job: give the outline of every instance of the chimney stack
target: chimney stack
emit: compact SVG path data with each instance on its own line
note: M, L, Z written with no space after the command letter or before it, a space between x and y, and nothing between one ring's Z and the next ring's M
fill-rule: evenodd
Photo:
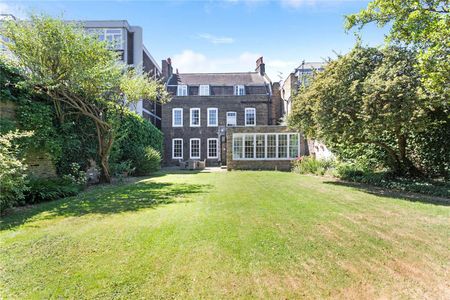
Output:
M265 65L263 61L263 57L261 57L257 59L256 63L256 67L255 71L259 72L261 76L264 76L265 72Z
M167 58L166 60L162 60L162 75L165 80L169 80L168 79L173 73L173 68L171 64L171 58Z

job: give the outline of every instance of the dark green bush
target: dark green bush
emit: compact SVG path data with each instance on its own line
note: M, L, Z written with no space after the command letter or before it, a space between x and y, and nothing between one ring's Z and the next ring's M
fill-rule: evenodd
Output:
M110 161L111 165L118 164L125 161L130 161L131 165L130 168L135 170L135 175L146 175L152 171L148 171L148 167L143 166L146 153L146 148L150 147L159 152L160 157L162 156L163 146L163 134L154 125L140 116L132 112L125 112L122 116L118 117L118 130L111 154Z
M121 161L123 162L115 163L111 164L111 173L115 176L121 177L125 175L132 175L136 169L131 167L132 164L131 161Z
M137 155L141 156L140 159L140 164L136 167L135 172L135 174L139 176L148 175L160 169L161 158L161 154L156 150L151 147L147 147L140 150L143 152Z
M375 172L364 170L360 167L350 164L339 164L335 170L335 176L343 180L371 185L408 192L412 192L444 197L450 198L450 183L446 181L441 181L426 179L424 179L397 177L391 172Z
M31 204L43 202L56 200L62 198L76 195L82 190L82 186L74 183L71 180L58 178L54 179L47 179L31 178L29 181L29 190L25 194L24 201L20 204Z

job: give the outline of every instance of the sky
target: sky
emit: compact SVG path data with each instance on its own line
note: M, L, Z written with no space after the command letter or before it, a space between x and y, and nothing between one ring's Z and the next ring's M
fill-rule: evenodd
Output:
M258 57L263 56L266 64L266 70L272 81L278 81L284 78L305 60L312 62L322 61L347 52L354 46L356 40L355 31L345 32L343 27L345 15L355 13L367 6L368 0L256 0L190 1L186 0L168 1L132 1L128 0L106 1L8 1L0 0L0 13L11 13L20 18L25 18L31 13L44 13L55 17L72 20L127 20L129 24L143 27L144 44L159 64L165 58L171 57L173 66L181 73L196 72L240 72L253 71ZM387 30L371 25L364 28L361 32L363 44L374 46L382 44Z

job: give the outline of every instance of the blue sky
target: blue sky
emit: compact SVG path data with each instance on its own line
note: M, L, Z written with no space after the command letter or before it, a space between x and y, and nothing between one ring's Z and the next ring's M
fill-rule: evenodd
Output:
M182 72L212 72L253 71L257 57L262 55L265 59L267 72L274 82L285 76L303 61L321 61L329 57L335 57L335 53L346 53L355 43L354 33L345 33L343 26L344 15L357 12L366 6L369 1L359 0L282 0L278 1L252 0L202 1L123 1L0 1L0 13L14 13L23 18L30 12L41 12L66 19L97 20L126 19L130 24L144 27L144 43L154 57L159 62L164 58L171 57L175 68ZM362 31L363 42L370 45L382 44L386 30L370 26Z

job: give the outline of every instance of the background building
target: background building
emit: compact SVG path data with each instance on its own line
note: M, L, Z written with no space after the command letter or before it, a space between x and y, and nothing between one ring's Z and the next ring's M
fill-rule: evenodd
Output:
M291 160L299 156L299 133L293 133L289 136L286 132L286 128L277 125L282 113L282 102L279 91L279 85L275 85L276 91L265 71L265 65L261 56L256 62L256 70L252 72L220 73L174 73L170 58L162 62L163 77L166 78L167 91L173 95L172 101L162 106L162 129L165 141L165 151L164 164L169 165L174 165L186 160L206 160L207 165L222 165L229 164L235 168L264 168L269 169L278 168L272 162L283 160L289 165ZM288 150L290 136L292 137L290 156ZM245 130L233 130L238 128L245 128ZM245 161L245 166L241 163Z
M120 57L124 62L133 67L140 72L142 71L148 73L156 79L160 79L162 74L160 67L147 49L143 43L143 31L141 27L137 26L130 26L126 20L94 20L90 21L79 21L82 25L89 33L97 35L100 41L107 41L110 48L120 53ZM131 109L151 122L157 127L161 129L161 104L144 99L130 106Z
M292 111L292 101L294 96L301 92L300 87L308 85L314 72L319 72L323 71L326 64L326 62L307 62L303 61L284 81L281 87L281 97L283 100L284 117L286 118ZM325 144L317 140L308 140L305 146L305 153L308 155L312 155L319 159L329 159L333 158L332 152L327 148Z
M137 26L130 26L126 20L95 20L91 21L69 21L79 23L89 33L97 36L99 40L107 42L109 48L118 52L121 60L125 63L134 68L139 72L145 72L155 79L160 79L162 74L160 67L147 49L143 44L143 32L141 27ZM130 105L130 109L134 111L152 123L158 128L161 128L161 104L156 102L143 99L134 104ZM3 21L8 20L16 20L15 16L8 14L2 14L0 17L0 26ZM0 43L0 53L10 55L9 51L4 45ZM0 36L1 41L7 41L5 37Z
M283 100L283 111L286 116L291 112L292 108L292 97L297 94L299 88L303 85L307 85L314 71L322 71L326 63L324 62L307 62L303 61L293 72L289 74L287 78L284 81L281 87L281 97Z

